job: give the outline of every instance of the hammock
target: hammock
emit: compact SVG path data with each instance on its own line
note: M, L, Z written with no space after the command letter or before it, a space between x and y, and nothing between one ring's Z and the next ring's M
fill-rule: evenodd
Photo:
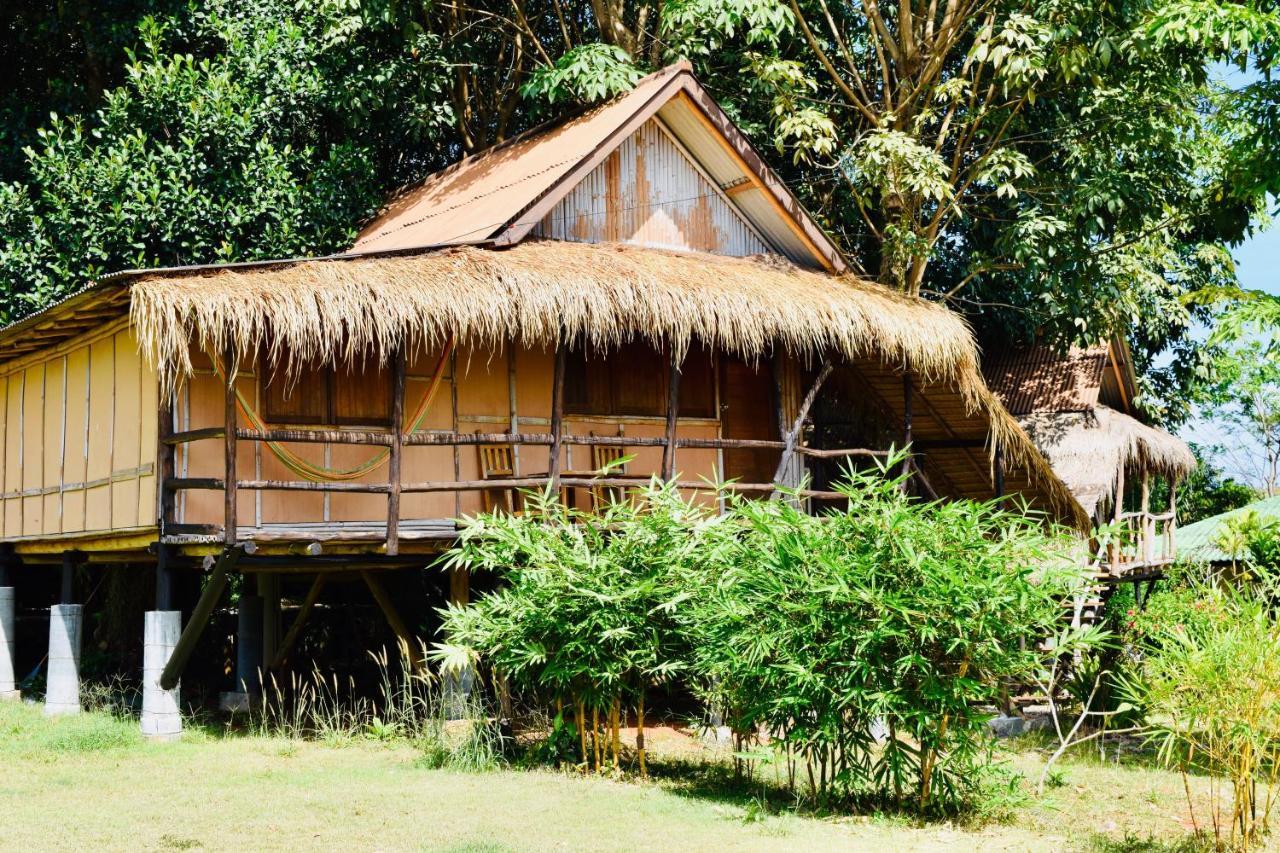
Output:
M313 463L301 457L279 442L267 441L266 446L287 469L300 477L313 482L331 482L355 480L378 469L390 458L390 448L384 448L367 461L350 468L334 468ZM415 409L409 413L403 426L403 433L413 433L420 427L428 412L439 388L447 362L453 350L454 340L451 335L446 343L427 388ZM237 406L254 430L265 431L267 427L265 422L237 388L235 394ZM226 382L226 372L216 358L212 358L215 374Z

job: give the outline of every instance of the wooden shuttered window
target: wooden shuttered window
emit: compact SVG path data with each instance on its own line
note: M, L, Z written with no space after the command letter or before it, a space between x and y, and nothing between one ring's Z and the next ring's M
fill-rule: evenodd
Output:
M570 414L625 417L666 417L668 356L643 341L631 341L607 352L580 349L571 352L566 364L565 408ZM710 350L695 344L690 347L681 371L679 414L683 417L715 418L715 378Z
M284 369L272 372L264 365L259 374L268 378L263 388L265 420L274 423L390 426L391 375L388 368L371 359L354 365L334 366L311 366L300 369L292 381Z

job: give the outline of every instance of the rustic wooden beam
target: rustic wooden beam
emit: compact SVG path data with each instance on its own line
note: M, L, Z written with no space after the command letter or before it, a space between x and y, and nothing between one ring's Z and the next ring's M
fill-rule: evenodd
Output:
M883 458L889 456L889 451L883 451L859 448L841 449L825 449L811 448L797 445L794 449L795 453L816 458L835 458L858 457Z
M361 571L361 576L403 648L413 670L419 673L424 667L421 652L416 638L412 635L378 577L368 571Z
M235 566L243 552L241 548L226 548L215 563L201 595L160 677L160 684L163 689L170 690L176 686L227 584L228 574Z
M1003 506L1003 501L1005 494L1005 482L1004 459L1003 446L998 441L993 449L993 481L995 496Z
M390 486L385 483L339 482L290 481L268 480L241 480L236 483L237 488L246 490L285 491L351 492L356 493L389 494Z
M171 610L173 601L171 557L170 549L163 541L173 525L176 512L176 492L163 485L176 475L176 447L167 441L174 434L174 418L173 395L169 394L164 397L158 414L157 429L157 480L161 485L156 491L158 541L156 547L155 590L155 610L160 611Z
M337 444L389 446L394 442L396 435L395 431L359 431L320 429L281 429L259 430L244 428L237 428L237 437L243 440L282 442Z
M791 464L802 436L804 423L821 388L834 369L834 363L828 358L823 364L802 401L794 421L784 435L784 448L774 476L775 483L781 484L786 471Z
M209 490L220 491L224 489L225 481L221 478L185 477L172 477L164 482L165 487L174 490Z
M401 345L392 356L392 386L391 417L392 431L388 463L387 525L385 550L388 555L395 556L399 548L399 528L402 478L401 474L406 362L404 349Z
M912 377L910 371L904 371L902 380L903 398L903 449L909 451L913 440L913 386ZM911 458L908 456L903 462L902 473L909 476L910 470L909 463Z
M224 419L225 463L224 486L224 541L229 547L237 542L237 444L236 429L237 421L235 381L238 370L238 355L234 344L228 344L224 354L224 368L226 376Z
M175 432L171 430L160 439L162 444L166 446L172 446L191 442L225 437L226 431L222 426L197 429Z
M680 359L676 355L673 347L669 365L668 380L668 392L665 441L663 448L662 473L663 479L669 481L675 478L675 461L677 446L677 438L681 373Z
M280 669L287 660L303 629L327 581L327 575L323 573L318 573L307 593L296 615L268 667L271 671Z
M564 392L567 353L567 345L563 342L557 342L553 377L551 427L552 442L549 453L548 470L550 484L553 489L558 487L559 475L561 468L560 458L563 440Z

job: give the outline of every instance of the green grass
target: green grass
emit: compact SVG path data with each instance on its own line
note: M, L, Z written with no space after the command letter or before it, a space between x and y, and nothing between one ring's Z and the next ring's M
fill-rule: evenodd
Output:
M346 746L246 736L223 736L192 728L178 743L147 743L136 734L136 722L98 714L46 721L36 706L0 705L0 846L9 849L305 850L348 849L475 851L542 850L1037 850L1190 851L1181 778L1156 768L1079 762L1065 764L1060 786L1020 809L1010 824L971 828L942 825L918 826L904 819L872 816L819 817L761 812L745 796L728 797L675 772L653 783L624 782L546 771L459 772L424 768L417 752L405 744L358 741ZM1016 754L1013 765L1031 777L1040 763L1034 754Z

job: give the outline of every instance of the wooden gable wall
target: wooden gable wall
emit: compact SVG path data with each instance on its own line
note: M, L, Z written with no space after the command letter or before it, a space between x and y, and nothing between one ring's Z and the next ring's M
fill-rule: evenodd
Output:
M590 243L623 242L652 248L701 251L733 256L748 256L772 251L768 244L737 210L729 196L704 173L658 120L652 118L621 144L603 163L590 172L533 231L537 237Z

